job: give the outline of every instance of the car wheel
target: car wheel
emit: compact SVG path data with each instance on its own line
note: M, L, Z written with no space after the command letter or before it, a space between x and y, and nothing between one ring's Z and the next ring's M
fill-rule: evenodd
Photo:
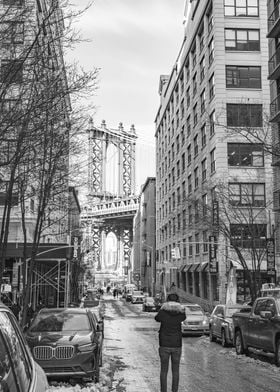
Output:
M276 343L275 359L275 365L278 367L280 367L280 339L278 339Z
M235 337L235 346L237 355L247 354L248 353L247 349L245 349L243 340L241 331L237 331Z
M216 341L216 337L214 335L211 326L209 329L209 338L210 342L215 342Z
M228 343L227 345L227 341L225 331L226 330L222 329L221 334L221 343L223 347L227 347Z

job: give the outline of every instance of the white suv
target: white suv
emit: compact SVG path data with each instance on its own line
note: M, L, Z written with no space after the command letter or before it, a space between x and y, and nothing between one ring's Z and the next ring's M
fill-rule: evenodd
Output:
M143 291L138 291L134 290L132 294L132 298L131 303L134 304L143 304L145 296L144 297Z

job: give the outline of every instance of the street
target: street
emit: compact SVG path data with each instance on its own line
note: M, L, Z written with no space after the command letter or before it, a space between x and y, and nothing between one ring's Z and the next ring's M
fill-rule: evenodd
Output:
M110 295L105 297L106 310L105 317L104 362L101 374L101 384L89 384L81 386L76 385L75 389L69 384L53 384L49 391L58 391L63 386L63 391L75 391L80 390L87 391L148 392L159 392L159 378L160 364L158 354L158 332L159 325L154 319L155 313L142 313L142 305L133 305L121 299L114 299ZM234 392L238 391L271 392L279 392L280 378L279 369L274 365L272 359L257 356L252 354L248 357L244 356L237 356L233 347L224 348L218 343L210 343L208 336L196 337L183 337L183 350L180 369L180 385L179 392Z

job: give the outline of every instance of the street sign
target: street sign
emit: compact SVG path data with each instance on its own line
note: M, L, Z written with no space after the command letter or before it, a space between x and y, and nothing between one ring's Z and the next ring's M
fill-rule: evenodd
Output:
M180 259L180 251L179 247L176 247L171 250L171 255L172 259Z
M216 236L212 235L213 236L209 236L209 272L214 274L218 273L217 251L217 240Z
M268 275L275 275L275 243L273 238L269 238L266 240L267 254L267 271Z

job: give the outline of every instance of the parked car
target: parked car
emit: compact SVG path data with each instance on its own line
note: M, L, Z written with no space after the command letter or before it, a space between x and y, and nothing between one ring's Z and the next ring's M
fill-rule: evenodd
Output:
M142 291L134 290L132 294L131 303L134 304L143 304L145 296L144 295Z
M102 362L102 347L103 339L97 319L89 309L83 308L53 308L55 309L43 308L36 316L26 334L27 341L35 359L45 371L48 377L55 378L70 378L91 379L98 383L99 379L100 365Z
M222 346L225 347L233 344L233 340L234 336L233 331L233 324L232 315L237 312L242 311L249 311L251 307L237 304L229 305L224 304L216 305L213 311L210 316L209 323L209 337L211 342L217 339L221 341Z
M272 355L273 354L275 358L275 364L280 368L280 298L271 297L258 297L255 301L250 312L246 313L242 313L240 312L233 314L234 340L237 355L248 354L250 348L259 350L264 354Z
M155 302L155 298L150 296L146 296L143 303L142 308L144 312L150 312L148 311L154 312L152 311L156 312L157 310L157 306Z
M184 306L186 314L186 318L181 324L181 330L183 335L201 335L205 334L209 332L209 318L208 316L201 307L200 305L191 303L187 303L189 304L182 304L182 306Z
M0 301L0 391L35 392L42 392L48 390L48 385L47 378L43 370L34 360L27 343L19 327L16 319L12 312Z

